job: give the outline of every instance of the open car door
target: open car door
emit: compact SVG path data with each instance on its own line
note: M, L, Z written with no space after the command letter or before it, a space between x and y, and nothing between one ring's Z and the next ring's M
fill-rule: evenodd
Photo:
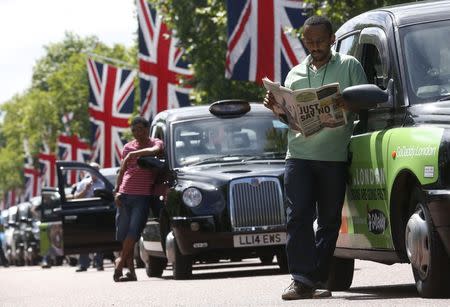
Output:
M120 242L115 240L115 215L116 211L113 194L113 185L97 170L86 163L69 161L57 161L58 188L61 198L61 216L63 229L64 255L83 253L115 251L120 249ZM104 189L94 190L94 197L84 198L74 198L71 192L66 186L66 178L74 174L80 180L86 176L94 176L104 183Z

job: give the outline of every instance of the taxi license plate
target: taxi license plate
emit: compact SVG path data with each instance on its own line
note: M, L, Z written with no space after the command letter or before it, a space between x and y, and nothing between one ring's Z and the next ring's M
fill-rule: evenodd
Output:
M276 233L264 233L252 234L234 235L233 238L234 247L243 247L256 246L277 245L281 245L286 243L286 233L282 232L278 232Z

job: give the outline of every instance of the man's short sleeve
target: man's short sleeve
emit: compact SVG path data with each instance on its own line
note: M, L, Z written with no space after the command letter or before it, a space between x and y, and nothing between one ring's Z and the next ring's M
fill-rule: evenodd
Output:
M163 141L158 138L151 138L153 146L157 146L161 152L162 151L164 150L164 145Z

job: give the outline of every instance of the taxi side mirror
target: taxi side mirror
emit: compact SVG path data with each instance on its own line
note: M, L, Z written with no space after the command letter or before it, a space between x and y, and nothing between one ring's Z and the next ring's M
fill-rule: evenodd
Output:
M160 159L156 157L150 156L142 156L137 159L137 163L139 167L149 169L155 168L159 170L166 168L166 165L165 160Z
M387 90L383 90L377 86L373 84L364 84L352 86L348 87L343 90L342 95L348 104L353 105L361 109L370 109L375 107L379 104L385 104L391 102L390 93L392 86L392 80L390 80Z
M107 189L95 189L94 192L94 197L98 197L105 200L109 201L113 201L114 199L113 192Z

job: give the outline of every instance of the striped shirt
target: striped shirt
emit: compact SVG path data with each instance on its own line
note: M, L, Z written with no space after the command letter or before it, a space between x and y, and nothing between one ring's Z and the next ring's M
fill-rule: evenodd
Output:
M152 195L153 191L154 182L156 177L156 173L149 169L140 168L137 163L137 158L133 158L128 161L127 166L119 190L120 193L134 195ZM131 141L125 145L122 154L122 159L126 157L128 153L134 151L149 147L158 146L163 151L163 142L156 138L149 138L147 143L140 147L136 140Z

